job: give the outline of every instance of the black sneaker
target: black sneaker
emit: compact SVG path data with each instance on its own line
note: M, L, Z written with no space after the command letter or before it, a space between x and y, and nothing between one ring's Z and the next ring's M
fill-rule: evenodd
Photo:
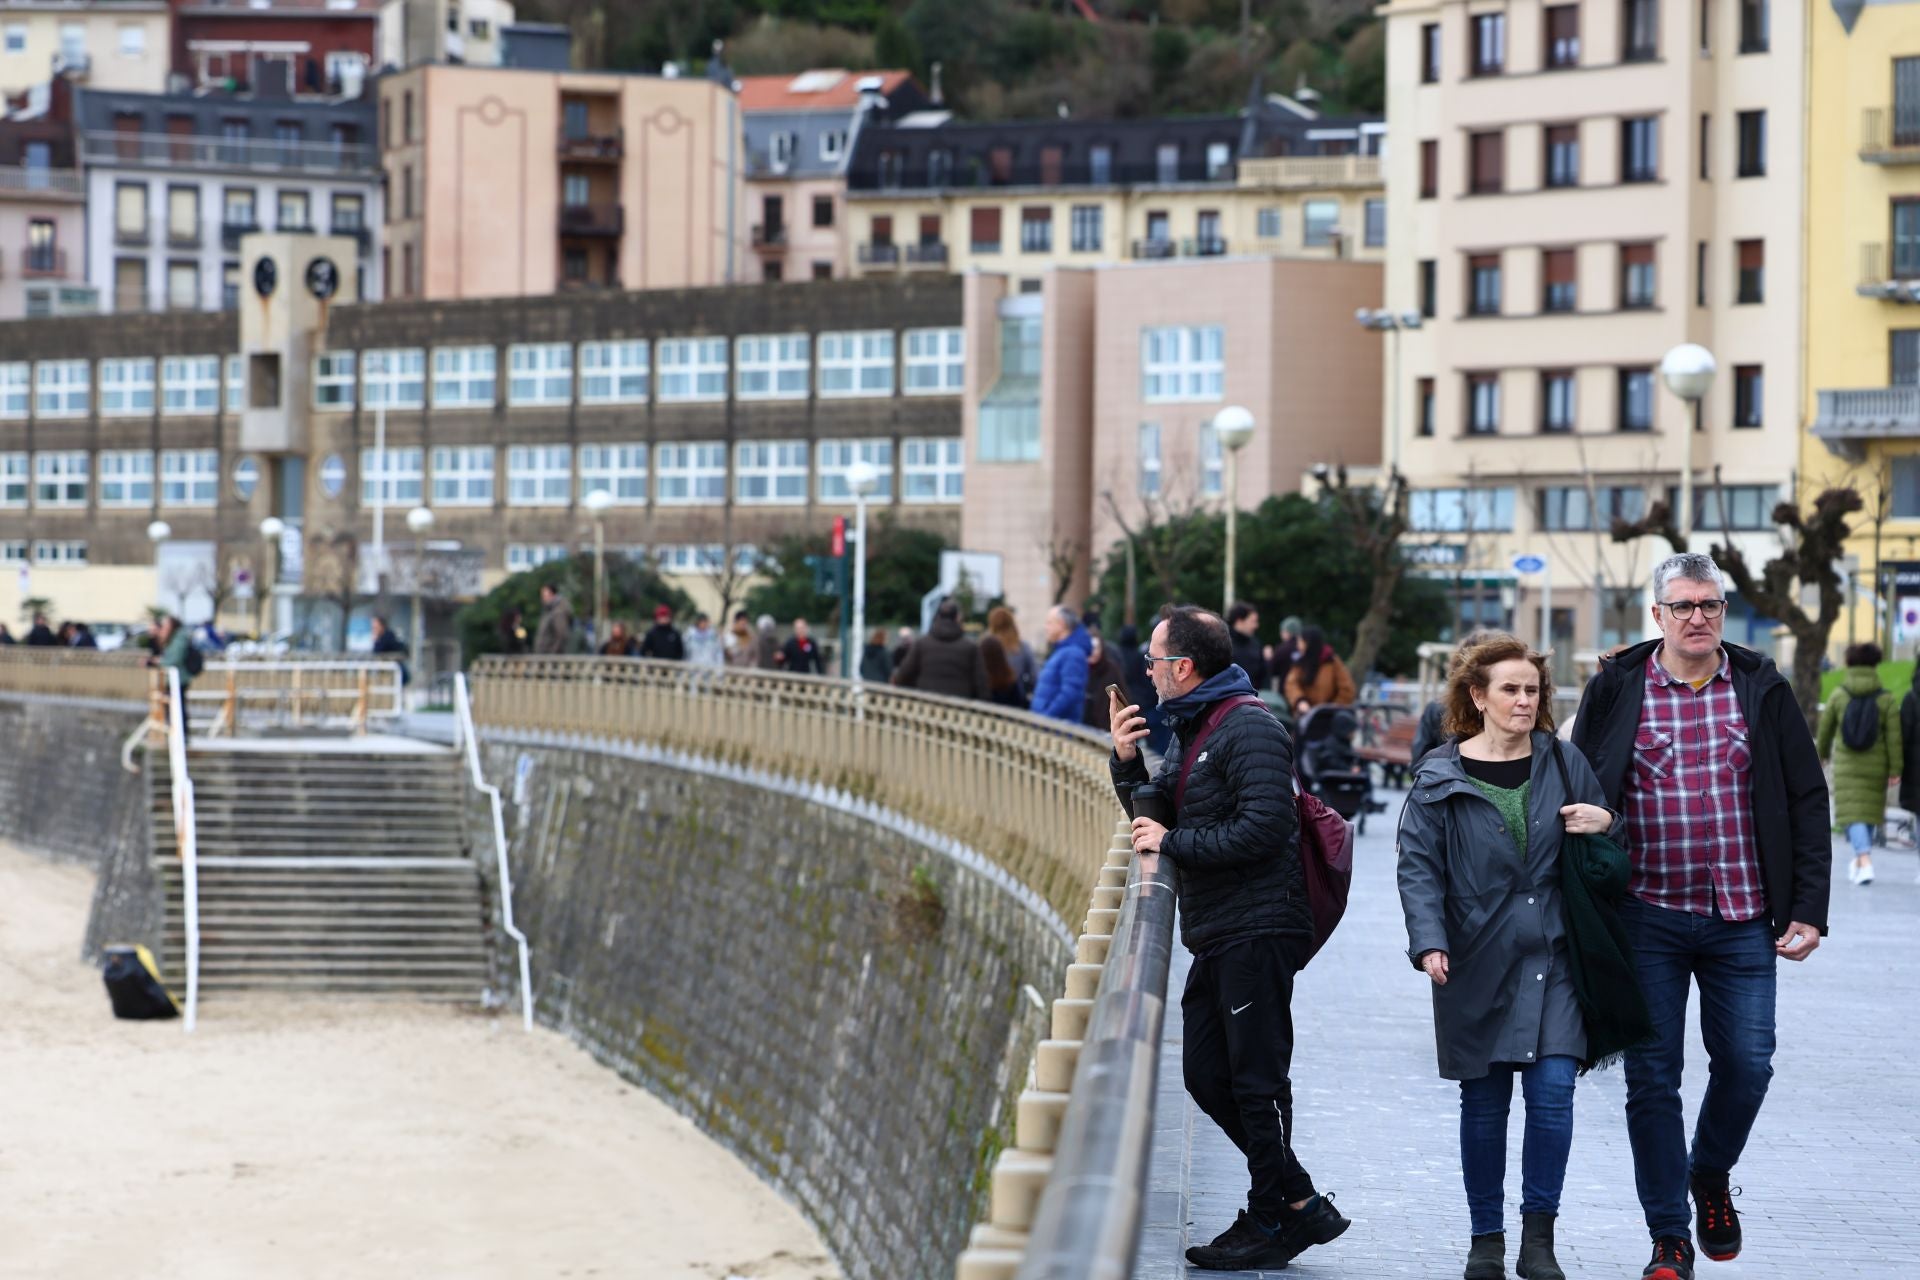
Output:
M1728 1175L1697 1171L1690 1176L1690 1185L1696 1208L1696 1235L1701 1253L1717 1262L1732 1260L1738 1256L1743 1242L1739 1215L1731 1202L1738 1189L1729 1187Z
M1242 1209L1238 1212L1234 1221L1229 1227L1219 1234L1206 1246L1194 1246L1187 1251L1190 1260L1193 1253L1199 1248L1218 1247L1228 1242L1230 1236L1232 1236L1237 1228L1241 1227L1247 1216L1246 1210Z
M1692 1243L1682 1237L1664 1237L1655 1241L1651 1260L1643 1271L1642 1280L1693 1280L1693 1264L1695 1255Z
M1280 1228L1281 1238L1286 1248L1285 1257L1290 1260L1312 1246L1327 1244L1341 1235L1351 1226L1351 1222L1335 1210L1332 1193L1314 1195L1300 1210L1290 1212L1283 1220Z
M1189 1248L1185 1256L1190 1264L1202 1270L1231 1271L1284 1269L1291 1255L1284 1251L1283 1228L1267 1229L1249 1214L1243 1211L1232 1226L1211 1244Z

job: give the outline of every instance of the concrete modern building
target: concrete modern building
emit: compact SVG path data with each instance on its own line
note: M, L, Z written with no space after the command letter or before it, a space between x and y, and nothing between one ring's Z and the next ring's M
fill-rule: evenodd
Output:
M688 287L736 282L748 233L740 113L730 86L697 79L432 66L413 68L380 80L380 150L389 195L383 252L395 297L441 299L541 295L560 290Z
M18 94L64 73L97 90L159 92L166 90L172 55L170 42L171 22L167 0L3 0L0 4L0 95Z
M36 106L0 116L0 320L95 309L97 298L84 282L85 197L82 176L77 167L66 83L57 79L29 95L41 99Z
M489 67L503 64L503 32L516 21L514 6L507 0L385 0L381 7L379 66L392 67L442 63Z
M1461 0L1395 0L1387 7L1389 100L1387 311L1420 327L1389 333L1386 452L1411 477L1420 552L1459 597L1458 626L1509 625L1535 637L1550 589L1550 638L1562 656L1641 635L1655 539L1615 546L1607 535L1614 516L1634 518L1676 486L1683 461L1694 469L1696 536L1727 530L1763 562L1778 548L1767 512L1787 492L1799 457L1806 35L1805 10L1764 4L1546 3L1524 0L1495 9ZM1686 341L1711 348L1721 369L1692 433L1688 406L1662 388L1657 369L1666 350ZM1770 630L1737 601L1726 631L1736 639L1764 638ZM1547 573L1516 574L1518 555L1541 557Z
M839 278L848 274L846 172L864 124L911 113L927 103L908 71L851 72L840 69L815 69L793 76L748 76L738 80L738 98L745 125L747 153L747 191L757 278L770 281Z
M1013 277L977 272L965 276L967 373L965 458L969 477L961 531L966 550L1000 555L1005 594L1025 618L1034 619L1058 599L1079 602L1124 531L1228 501L1225 461L1210 421L1228 403L1253 412L1257 431L1239 459L1235 502L1247 510L1272 494L1299 490L1317 464L1377 467L1381 351L1370 335L1350 324L1354 310L1378 299L1381 269L1378 264L1233 257L1049 269L1036 290L1022 291Z
M965 124L926 111L886 124L871 123L858 133L847 178L855 274L978 270L1011 275L1022 288L1033 288L1048 268L1133 260L1260 255L1377 259L1384 253L1387 218L1380 162L1385 127L1378 121L1325 119L1286 98L1264 98L1237 115L1122 121L1044 120Z
M268 91L248 94L167 95L79 93L77 107L87 179L88 220L87 279L100 290L101 308L115 312L234 308L243 292L240 238L254 231L349 236L358 251L339 265L355 277L356 295L378 299L385 281L372 239L384 212L384 195L373 142L375 112L371 97L335 100L278 98Z
M245 5L212 0L173 0L173 71L187 87L202 91L248 91L274 95L357 96L377 63L382 0L249 0Z
M1809 426L1803 458L1803 492L1813 494L1832 484L1852 484L1867 500L1848 548L1853 607L1833 637L1834 649L1877 635L1907 657L1920 637L1920 3L1816 5L1810 13L1809 136L1828 141L1809 152L1806 180L1808 260L1805 413Z

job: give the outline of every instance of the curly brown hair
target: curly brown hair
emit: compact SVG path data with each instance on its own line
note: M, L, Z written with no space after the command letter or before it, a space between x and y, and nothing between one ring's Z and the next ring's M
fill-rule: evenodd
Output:
M1547 655L1533 650L1524 642L1511 634L1488 633L1481 636L1469 638L1456 653L1451 665L1445 697L1445 728L1447 733L1458 738L1473 737L1483 729L1483 717L1473 700L1473 690L1485 691L1489 688L1491 667L1516 658L1531 662L1539 673L1541 685L1535 728L1548 734L1555 731L1552 709L1552 681Z

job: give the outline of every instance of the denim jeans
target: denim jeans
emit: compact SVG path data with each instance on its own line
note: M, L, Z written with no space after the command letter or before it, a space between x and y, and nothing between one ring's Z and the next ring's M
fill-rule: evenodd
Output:
M1851 823L1847 829L1847 835L1853 852L1856 857L1870 854L1872 846L1873 827L1865 823Z
M1529 1065L1493 1064L1487 1075L1460 1083L1461 1111L1460 1133L1463 1176L1469 1206L1472 1235L1502 1232L1508 1121L1515 1073L1521 1078L1526 1110L1522 1160L1522 1213L1557 1214L1571 1144L1577 1063L1572 1056L1551 1055Z
M1775 1045L1776 961L1772 926L1766 918L1736 923L1627 899L1619 911L1634 949L1639 978L1655 1031L1654 1040L1625 1056L1626 1109L1638 1193L1651 1237L1690 1237L1687 1177L1694 1170L1725 1174L1737 1164L1767 1091ZM1709 1058L1709 1076L1689 1152L1680 1090L1686 1039L1686 1014L1691 984L1699 985L1701 1034Z

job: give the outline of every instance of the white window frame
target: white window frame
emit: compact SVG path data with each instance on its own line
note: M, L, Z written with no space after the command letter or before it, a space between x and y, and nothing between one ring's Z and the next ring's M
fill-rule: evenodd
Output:
M32 388L31 367L27 361L0 363L0 419L26 419L29 415Z
M509 382L508 405L514 407L552 405L565 405L571 402L573 378L573 348L565 343L514 344L509 347Z
M97 482L99 490L99 506L104 509L148 509L154 504L155 458L151 450L128 450L124 451L103 451L98 455Z
M1199 437L1200 490L1203 497L1218 497L1224 493L1224 450L1218 435L1210 422L1201 426Z
M162 414L168 416L199 415L211 416L219 412L221 391L220 382L220 357L209 355L166 357L162 363L161 394Z
M658 343L658 379L656 392L658 401L662 403L712 402L725 400L727 392L727 340L723 337L664 339Z
M645 443L612 443L608 444L582 444L578 450L578 494L583 501L591 492L602 491L609 493L615 506L645 506L648 500L649 466L649 446Z
M716 442L674 442L659 444L654 451L655 501L662 506L710 505L725 503L727 492L726 469L726 445ZM669 485L676 487L684 485L684 493L670 493Z
M582 404L621 404L646 403L650 397L652 380L650 344L646 339L581 343L579 353L580 375L580 400Z
M744 506L799 505L807 501L809 481L809 448L805 440L741 441L734 448L734 502Z
M568 505L573 490L571 446L563 445L510 445L508 451L508 505L519 507L547 507Z
M225 391L226 409L232 413L242 412L245 408L246 392L245 357L240 355L230 355L225 358Z
M90 478L90 458L85 451L48 451L34 454L34 508L39 509L77 509L87 507ZM50 484L60 493L52 498L43 497L40 487ZM77 497L72 491L77 489Z
M494 502L495 449L489 445L434 446L432 452L431 505L438 507L491 507Z
M39 418L71 418L85 416L88 411L91 388L89 363L84 360L39 361L34 365L34 417Z
M165 450L161 453L159 470L161 503L163 507L201 508L217 506L221 477L218 449L196 449L192 450Z
M425 352L419 348L371 349L360 352L363 406L369 409L385 407L391 410L408 410L424 408L426 391Z
M830 129L821 133L819 141L819 150L820 160L825 163L837 162L845 153L848 141L847 130L834 130Z
M1164 486L1161 424L1157 422L1141 422L1138 429L1139 494L1144 499L1154 499L1161 496Z
M963 392L965 379L965 329L953 328L910 329L905 332L905 349L903 365L903 392L908 396L955 395Z
M389 448L385 451L384 459L372 448L362 449L360 458L361 503L372 506L378 493L382 505L391 507L409 503L417 504L421 501L424 489L423 449L419 448Z
M890 396L894 391L895 338L891 329L821 333L819 341L818 394L823 398L848 398Z
M823 439L815 444L817 500L823 503L852 505L856 498L846 477L854 462L863 461L873 465L879 472L876 489L868 498L869 504L892 502L895 488L894 446L891 437Z
M356 389L355 377L356 355L350 351L333 351L315 354L313 370L313 408L318 411L339 411L352 409L355 405Z
M433 350L432 396L434 408L491 408L495 403L497 379L497 353L494 347L485 345L438 347Z
M1283 210L1281 206L1265 206L1257 209L1256 222L1256 235L1259 240L1276 240L1283 236L1284 225Z
M32 475L29 456L25 451L0 453L0 509L24 509L28 507L32 490Z
M1184 403L1221 401L1224 397L1224 327L1220 325L1151 326L1141 329L1142 400L1148 403Z
M742 400L806 399L811 379L811 341L808 334L749 335L738 338L735 345L735 395Z
M35 540L32 545L32 562L37 567L53 567L65 565L86 565L88 561L88 542L83 539L63 540Z
M99 367L100 383L99 392L101 417L134 417L151 415L155 398L155 361L149 358L102 358Z
M508 572L515 574L528 571L552 560L565 559L572 553L565 544L535 544L511 543L506 546L505 561Z
M919 505L960 503L964 497L964 451L962 438L957 437L932 437L902 440L901 490L903 503ZM931 493L915 493L916 481L930 481Z

